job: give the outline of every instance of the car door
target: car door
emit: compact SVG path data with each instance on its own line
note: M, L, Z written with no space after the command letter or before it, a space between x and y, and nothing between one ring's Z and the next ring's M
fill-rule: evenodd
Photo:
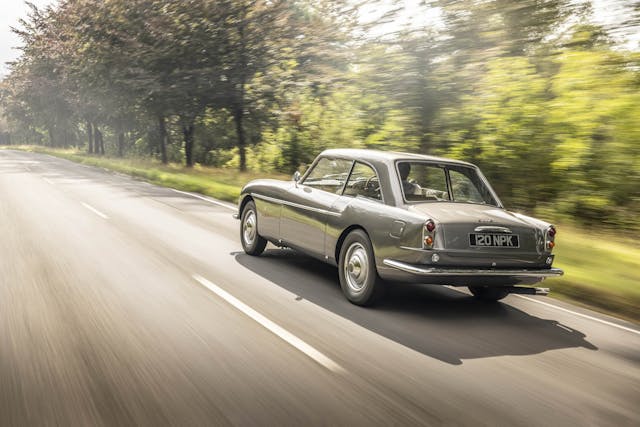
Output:
M329 217L341 215L332 207L343 192L344 185L352 167L353 161L344 159L323 157L319 159L305 176L302 181L292 186L287 193L285 202L282 207L280 227L281 240L284 244L318 258L324 259L324 249L326 226Z

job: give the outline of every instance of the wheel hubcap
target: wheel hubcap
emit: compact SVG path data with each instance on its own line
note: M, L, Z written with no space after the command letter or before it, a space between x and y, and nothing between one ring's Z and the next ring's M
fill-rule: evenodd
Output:
M255 212L252 210L246 214L244 221L243 228L243 238L246 245L252 245L256 237L256 217Z
M369 260L366 250L362 244L355 242L348 249L345 257L344 274L347 283L351 291L355 293L358 293L362 291L367 281L369 269Z

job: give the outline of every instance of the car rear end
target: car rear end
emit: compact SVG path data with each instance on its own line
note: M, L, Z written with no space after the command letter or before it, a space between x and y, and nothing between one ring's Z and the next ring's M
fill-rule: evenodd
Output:
M463 286L499 286L537 283L545 278L560 275L561 271L552 267L554 257L551 251L555 245L555 229L552 225L521 215L514 214L496 206L450 203L425 203L412 206L410 210L422 214L425 219L421 226L407 227L407 232L398 247L384 259L380 274L388 279Z

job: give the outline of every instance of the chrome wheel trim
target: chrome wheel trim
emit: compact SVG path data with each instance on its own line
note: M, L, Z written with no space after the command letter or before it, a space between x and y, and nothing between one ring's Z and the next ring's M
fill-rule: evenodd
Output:
M254 243L257 235L256 222L256 215L254 210L249 210L244 218L243 225L243 240L247 246L252 246Z
M350 291L356 294L363 291L368 279L369 271L369 258L365 248L360 242L355 242L349 246L345 255L343 270L346 281Z

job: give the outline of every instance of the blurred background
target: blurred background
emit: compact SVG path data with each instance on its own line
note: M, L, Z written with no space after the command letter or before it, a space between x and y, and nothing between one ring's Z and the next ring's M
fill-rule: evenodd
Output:
M185 188L232 200L249 176L287 176L310 163L322 149L334 147L357 147L414 152L464 159L480 166L508 208L563 224L559 234L558 265L568 270L556 289L560 295L637 319L640 303L638 234L640 223L640 3L621 0L408 0L404 1L312 0L64 0L26 5L23 19L13 24L19 55L4 68L0 104L0 144L39 146L43 150L102 165L100 158L148 178L159 179L160 171L190 176Z

